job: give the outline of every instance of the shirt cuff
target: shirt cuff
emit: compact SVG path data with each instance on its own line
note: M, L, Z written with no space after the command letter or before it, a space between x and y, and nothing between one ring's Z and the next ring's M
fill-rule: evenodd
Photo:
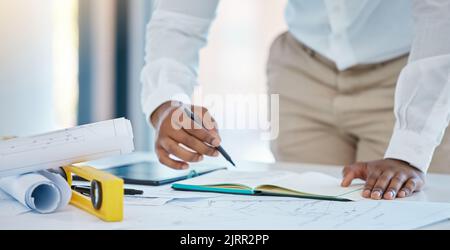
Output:
M385 154L385 158L395 159L404 161L417 168L426 174L432 159L433 154L438 144L433 140L412 131L399 129L394 129L389 146Z

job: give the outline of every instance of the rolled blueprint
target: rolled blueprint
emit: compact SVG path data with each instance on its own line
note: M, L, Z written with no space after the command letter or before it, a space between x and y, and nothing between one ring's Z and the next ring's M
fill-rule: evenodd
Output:
M131 153L134 149L132 128L130 121L123 118L112 120L90 124L48 133L35 136L12 139L0 142L0 177L12 176L47 169L56 168L76 163L94 160L109 156ZM51 190L50 185L45 190Z
M69 203L71 196L71 190L68 184L64 178L58 174L52 173L45 170L34 173L29 173L0 179L0 188L25 206L39 213L52 213L64 207Z

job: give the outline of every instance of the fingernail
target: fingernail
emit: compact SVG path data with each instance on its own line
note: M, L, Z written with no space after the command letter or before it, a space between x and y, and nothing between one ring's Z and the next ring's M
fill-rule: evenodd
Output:
M221 142L220 139L217 138L212 141L212 146L216 147L220 145Z
M189 166L186 164L182 164L181 168L183 169L187 169Z
M198 161L202 161L204 157L202 156L204 155L199 155L198 157Z
M218 151L214 151L213 156L215 157L219 156L219 152Z
M374 199L380 199L381 197L381 192L377 191L376 191L372 192L371 198L372 197Z
M364 190L363 193L363 197L364 197L368 198L370 195L370 190Z
M399 194L398 194L400 198L402 198L406 196L406 192L404 191L400 191Z
M395 196L395 192L391 191L390 191L386 193L385 196L386 199L393 199Z

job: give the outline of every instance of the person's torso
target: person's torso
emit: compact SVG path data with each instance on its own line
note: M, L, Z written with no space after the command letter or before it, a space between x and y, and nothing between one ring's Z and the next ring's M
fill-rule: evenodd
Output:
M413 37L413 20L410 0L313 0L290 0L286 9L286 20L290 31L296 39L323 55L334 61L339 69L343 70L359 64L377 63L395 58L409 52Z

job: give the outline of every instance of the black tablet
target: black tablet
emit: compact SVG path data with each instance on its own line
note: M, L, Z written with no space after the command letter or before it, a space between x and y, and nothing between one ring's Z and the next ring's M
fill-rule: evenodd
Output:
M204 163L193 164L188 170L175 170L156 162L145 161L106 169L102 170L124 179L125 184L147 185L154 186L158 186L182 180L205 174L222 169L226 169L226 167Z

